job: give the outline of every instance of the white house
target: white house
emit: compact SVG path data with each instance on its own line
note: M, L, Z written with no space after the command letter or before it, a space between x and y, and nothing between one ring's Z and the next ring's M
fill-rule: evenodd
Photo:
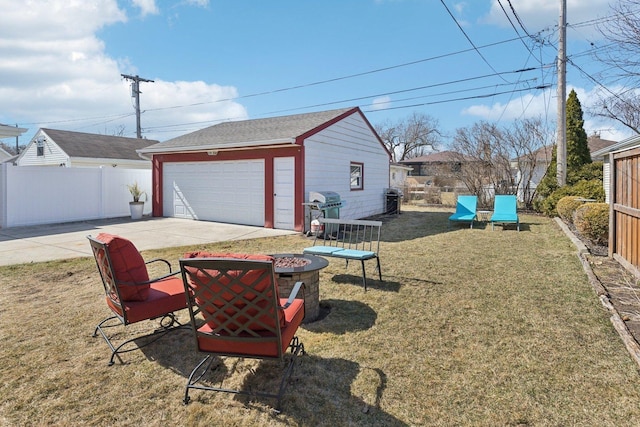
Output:
M397 163L390 163L390 187L402 190L404 188L405 182L409 174L412 170L412 167L404 165Z
M142 149L138 151L153 161L153 215L225 222L304 231L307 214L304 203L308 202L309 192L335 192L347 203L340 211L340 217L355 219L383 213L385 209L385 191L389 186L391 156L379 137L360 109L356 107L320 112L222 123Z
M0 124L0 139L4 138L17 137L21 135L29 129L5 125L4 124Z
M548 167L552 160L553 146L549 145L541 148L534 152L531 159L524 157L512 160L512 166L516 174L516 182L519 182L518 197L519 201L529 200L534 193L538 185L546 173ZM602 156L597 153L616 144L614 141L606 140L600 138L596 135L588 136L588 145L591 155L592 161L602 161Z
M640 135L635 135L619 142L601 148L595 151L592 151L592 159L594 160L603 162L603 182L605 194L605 202L609 204L610 196L610 158L609 154L612 153L628 149L635 146L640 145Z
M0 148L0 163L2 163L14 157L14 156L6 151L1 147Z
M117 167L129 169L152 169L149 161L140 157L136 150L158 143L158 141L152 140L113 136L40 128L23 151L16 160L17 166L51 166L74 167Z
M7 138L16 138L21 135L29 129L11 126L0 124L0 139ZM10 161L16 157L10 153L0 147L0 163L6 162Z

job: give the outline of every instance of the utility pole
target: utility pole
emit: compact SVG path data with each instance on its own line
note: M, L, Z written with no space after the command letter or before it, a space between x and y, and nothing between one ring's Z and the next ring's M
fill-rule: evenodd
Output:
M132 81L131 86L132 97L135 98L136 122L136 134L138 139L142 138L141 132L140 115L140 101L139 96L141 92L139 88L139 82L154 82L153 80L141 78L137 75L133 76L131 75L121 74L122 77L128 80Z
M566 184L567 167L566 140L566 9L566 0L560 0L559 35L559 42L557 64L557 160L557 182L560 188Z

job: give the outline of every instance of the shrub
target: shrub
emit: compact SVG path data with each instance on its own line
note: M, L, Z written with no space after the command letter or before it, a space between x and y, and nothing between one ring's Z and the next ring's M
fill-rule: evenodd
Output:
M592 241L598 244L602 244L606 245L608 241L609 227L609 205L605 203L586 203L575 210L574 223L578 232Z
M580 182L580 181L584 180L588 181L593 180L603 180L603 162L594 162L582 165L577 171L567 171L567 183L571 184Z
M581 206L585 203L581 197L575 196L565 196L559 200L556 206L556 210L560 218L564 221L569 223L573 223L573 217L575 210Z
M552 193L538 204L537 203L538 210L549 216L554 216L558 214L556 208L558 201L565 196L576 196L587 199L592 199L598 202L604 202L605 196L602 180L591 180L587 181L583 180L571 186L566 186L559 188Z

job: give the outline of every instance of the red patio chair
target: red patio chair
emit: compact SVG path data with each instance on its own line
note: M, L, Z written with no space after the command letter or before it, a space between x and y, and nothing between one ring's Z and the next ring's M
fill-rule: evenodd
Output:
M172 272L170 263L163 259L155 259L145 262L140 253L130 241L121 237L101 232L95 237L87 236L99 271L106 296L106 304L114 314L101 321L96 327L92 336L96 337L100 333L112 351L108 365L113 365L115 356L123 363L119 354L138 349L155 341L169 331L182 326L173 312L186 308L186 300L182 279L178 275L179 271ZM116 346L104 329L122 325L126 326L139 321L160 319L158 328L147 334L128 339ZM150 280L146 265L154 262L164 262L168 267L168 274ZM127 349L123 348L137 339L149 337L142 345L133 346Z
M274 272L274 258L264 255L247 255L227 254L223 257L197 258L203 254L188 254L180 263L197 350L208 355L191 371L185 391L184 404L190 403L189 390L196 389L250 395L277 399L276 410L280 410L281 400L298 354L304 354L304 347L295 334L304 317L304 300L296 297L303 283L297 281L288 299L279 299ZM286 364L277 393L261 391L236 390L206 385L199 383L209 369L216 355L245 358L266 359L278 359L284 362L287 349L291 350L291 356Z

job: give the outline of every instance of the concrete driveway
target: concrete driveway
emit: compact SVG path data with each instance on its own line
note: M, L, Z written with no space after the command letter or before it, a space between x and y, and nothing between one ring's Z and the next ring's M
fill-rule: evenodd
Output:
M292 234L297 232L286 230L280 230L249 226L182 219L146 217L141 220L133 221L128 218L124 218L46 225L0 229L0 266L89 256L93 256L86 236L105 232L122 236L131 240L139 250L144 250L200 244L223 241L247 239Z

